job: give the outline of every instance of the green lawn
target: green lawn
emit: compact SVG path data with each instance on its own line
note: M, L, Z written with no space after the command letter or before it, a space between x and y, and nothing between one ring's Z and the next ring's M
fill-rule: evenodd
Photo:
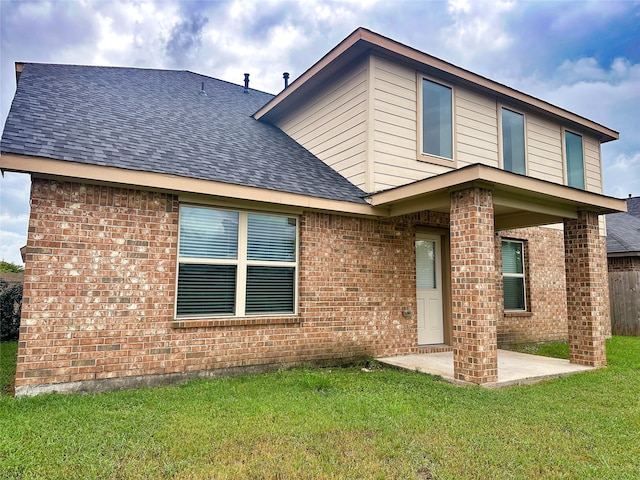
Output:
M237 479L355 479L359 478L400 479L487 479L496 478L637 479L640 471L640 338L616 337L608 343L609 368L534 385L493 391L474 387L457 387L420 373L378 369L365 373L359 368L281 371L277 373L187 383L178 386L94 395L48 395L32 398L0 397L0 478Z
M511 350L529 354L533 354L556 358L569 359L569 346L567 342L556 342L558 343L536 344L526 344L516 345L509 348Z
M0 395L5 394L12 393L13 382L15 373L15 368L17 353L18 341L13 342L0 342Z

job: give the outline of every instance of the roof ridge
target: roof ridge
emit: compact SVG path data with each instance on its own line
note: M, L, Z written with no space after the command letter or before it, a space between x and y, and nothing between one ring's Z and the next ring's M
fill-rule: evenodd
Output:
M235 83L227 80L221 79L204 74L199 73L197 72L193 72L189 70L184 70L184 72L188 73L202 77L218 81L224 83L244 88L243 84ZM272 93L249 87L248 90L268 95L274 97L277 95Z
M37 65L58 67L73 67L84 68L107 69L133 70L159 72L180 73L186 73L232 85L244 88L243 83L236 83L206 74L184 69L174 69L145 67L133 66L111 65L94 65L71 63L34 62L25 62L17 61L16 64L29 65ZM249 90L259 93L269 95L273 97L275 94L254 88L249 87Z
M114 65L95 65L72 63L48 62L38 62L16 61L15 64L32 65L54 66L69 67L97 68L102 69L125 69L146 70L151 71L174 72L187 72L187 70L181 69L169 69L145 67Z

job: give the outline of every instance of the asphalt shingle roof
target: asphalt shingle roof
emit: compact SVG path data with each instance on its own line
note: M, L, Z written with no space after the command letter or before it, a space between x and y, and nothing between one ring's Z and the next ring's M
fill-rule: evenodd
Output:
M636 197L627 199L627 213L606 214L607 236L607 253L623 253L640 252L640 197Z
M5 127L0 147L2 152L42 157L140 171L148 171L308 195L323 198L363 203L364 193L276 127L254 119L250 116L274 96L251 89L246 95L242 86L186 71L42 64L25 64ZM203 82L206 95L201 92Z
M626 200L627 206L627 213L639 219L640 219L640 196L638 197L633 197L629 198Z

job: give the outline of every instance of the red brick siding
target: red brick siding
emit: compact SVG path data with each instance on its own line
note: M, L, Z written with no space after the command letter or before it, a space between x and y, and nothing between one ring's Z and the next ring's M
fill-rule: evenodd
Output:
M33 179L25 275L23 306L16 378L16 387L30 384L68 382L144 373L154 370L158 364L168 359L157 351L167 346L166 324L172 315L175 284L177 224L177 200L174 196L135 190Z
M606 354L605 341L609 319L607 269L603 249L604 243L599 234L598 214L587 211L579 211L577 219L564 220L565 260L567 291L568 334L571 362L595 367L606 365Z
M496 260L499 312L502 312L501 319L498 323L498 345L503 346L531 342L554 341L567 341L567 322L566 291L564 257L564 238L562 230L536 227L501 231L496 238ZM502 254L501 243L503 239L523 240L525 244L525 275L527 294L527 312L503 312L502 262Z
M451 193L450 228L451 260L452 328L452 342L454 357L454 374L457 379L476 383L497 382L497 345L496 322L497 316L493 197L490 190L475 187Z
M640 256L633 257L608 257L608 272L618 272L631 271L640 272Z
M602 273L599 282L598 287L602 296L601 320L603 325L605 337L610 338L612 334L612 325L611 302L609 287L608 264L606 249L606 236L599 235L594 253L598 257L597 259L599 267Z
M173 328L178 216L178 201L173 195L34 179L28 245L25 296L16 387L54 383L186 372L270 364L291 364L365 355L391 355L417 351L417 330L415 316L404 317L403 310L415 311L414 225L447 226L448 215L427 212L392 220L365 219L309 212L300 217L299 317L295 323L286 324L279 318L262 319L264 325L239 325L237 319L229 319L230 326L187 328Z
M26 264L23 315L19 347L16 389L37 385L152 375L165 375L267 365L296 364L370 355L383 356L417 352L414 243L416 226L449 228L449 214L428 212L391 219L366 219L306 211L300 218L299 316L282 318L222 319L216 323L203 321L195 328L175 328L174 307L177 253L178 201L174 195L119 188L34 179ZM538 282L534 268L552 246L533 247L535 242L555 242L534 229L527 229L532 260L532 284ZM549 312L562 322L551 301L544 305L545 297L555 298L553 294L532 292L532 312ZM495 306L489 306L482 341L490 339ZM548 285L555 268L540 274L540 286ZM501 297L500 293L486 296L488 306ZM476 248L479 238L465 248ZM492 270L493 282L500 270ZM491 270L490 262L481 267Z

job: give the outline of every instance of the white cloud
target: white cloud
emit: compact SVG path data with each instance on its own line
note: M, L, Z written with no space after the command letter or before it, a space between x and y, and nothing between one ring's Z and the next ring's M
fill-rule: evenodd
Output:
M99 42L96 47L98 52L95 59L98 63L103 58L108 57L109 52L117 52L121 54L130 50L133 45L134 36L131 34L121 34L114 32L112 28L113 22L113 18L107 17L99 13L97 14L100 30Z
M335 1L311 0L304 2L243 0L207 2L170 0L29 2L0 0L1 44L1 124L8 110L15 86L13 61L31 61L186 69L239 84L245 72L251 73L251 87L274 93L283 88L282 71L290 72L292 81L360 25L551 102L619 131L622 140L602 145L605 191L614 196L640 195L640 136L638 132L640 105L640 65L621 49L608 58L606 65L593 52L606 49L610 38L622 38L618 23L633 14L624 2L609 2L606 9L597 3L556 4L552 2L530 2L454 0L447 2L382 2L355 0ZM27 175L14 175L21 180L1 179L0 255L14 260L25 241L29 181ZM166 48L180 25L188 36L181 41L176 37L173 50ZM208 18L203 28L188 29L190 20ZM596 24L600 30L595 34L590 33Z
M509 78L501 80L506 84L568 110L619 132L621 139L601 145L605 193L612 196L625 197L630 193L640 196L640 137L639 132L640 116L640 64L634 64L628 59L620 57L614 59L605 67L592 57L584 57L574 60L566 59L548 75L544 76L533 75L525 78Z
M6 220L8 216L28 215L29 211L29 205L24 203L23 199L29 195L30 189L30 176L23 174L9 172L5 172L0 179L0 221L3 229L6 229Z
M0 230L0 260L2 260L20 265L23 264L20 252L20 248L26 244L26 235L22 235L8 231Z
M605 177L609 179L609 183L605 185L609 195L621 198L625 198L630 194L637 196L640 191L640 151L630 155L625 153L621 153L611 158L603 164Z
M0 259L14 263L23 264L19 249L25 245L29 215L29 205L28 201L30 186L29 175L6 173L0 180Z
M556 69L555 76L558 83L566 84L570 84L578 82L586 82L603 81L613 83L624 81L629 77L633 77L638 75L637 69L640 65L632 65L628 59L620 57L614 59L608 69L601 66L595 58L591 57L584 57L574 61L570 60L566 60Z
M471 56L477 56L479 52L486 54L505 49L511 45L513 40L511 35L504 25L504 15L514 8L514 2L507 1L485 2L472 2L465 0L450 0L448 4L448 10L454 20L454 24L444 29L445 39L446 44L464 58Z

